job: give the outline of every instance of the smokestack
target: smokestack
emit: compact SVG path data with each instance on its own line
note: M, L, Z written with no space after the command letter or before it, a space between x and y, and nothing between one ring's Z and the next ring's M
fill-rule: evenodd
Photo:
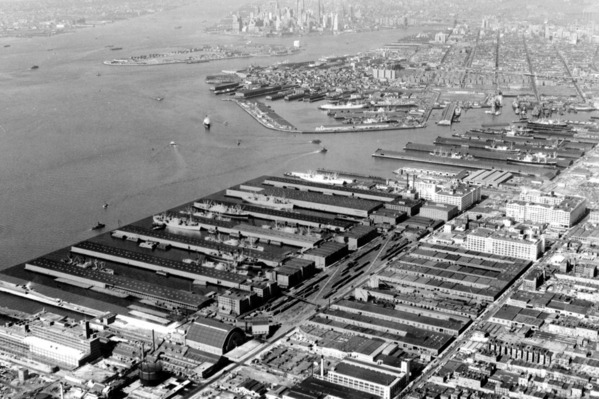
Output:
M60 389L60 398L63 399L64 399L64 395L63 386L62 382L59 383Z
M85 320L81 322L82 329L85 337L87 340L90 336L90 334L89 321Z
M321 367L320 374L321 378L324 378L324 357L325 356L321 355Z

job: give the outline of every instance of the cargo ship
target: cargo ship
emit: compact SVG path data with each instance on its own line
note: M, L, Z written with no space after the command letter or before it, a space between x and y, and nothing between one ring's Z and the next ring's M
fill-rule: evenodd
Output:
M318 107L319 109L324 110L336 110L357 109L361 109L368 108L368 104L364 103L360 103L348 102L347 103L341 104L330 104L332 103L322 105Z
M261 206L275 209L280 210L292 210L294 206L288 199L274 196L259 194L253 194L255 195L244 198L244 201L253 204Z
M507 162L513 164L518 164L532 166L540 166L545 167L550 166L557 167L557 161L554 156L553 158L544 153L538 153L534 154L528 153L527 154L510 157L507 158Z
M165 213L160 215L153 215L153 223L156 225L164 225L165 227L196 231L201 230L201 225L198 223L191 220L191 218L183 218L172 216L167 216Z
M318 174L310 171L307 173L295 172L291 172L285 173L285 176L296 177L310 182L327 184L336 185L345 185L353 182L355 180L349 179L339 178L338 174Z
M528 121L528 124L531 125L541 126L546 127L544 126L557 127L567 127L567 123L556 120L541 118L533 121Z
M214 203L210 201L204 201L202 202L194 202L194 207L200 209L210 212L222 215L228 217L236 219L246 219L250 216L249 212L244 211L243 207L239 206L228 206L224 204L220 203Z

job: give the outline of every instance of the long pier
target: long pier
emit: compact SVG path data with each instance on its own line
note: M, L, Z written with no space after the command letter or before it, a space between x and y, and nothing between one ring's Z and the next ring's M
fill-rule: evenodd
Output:
M437 151L459 153L463 155L471 155L476 159L488 161L508 162L508 158L517 155L513 152L496 150L487 150L484 146L481 148L466 148L462 146L449 146L442 149L434 145L414 143L407 143L404 150L409 153L424 153L429 154ZM560 167L565 168L571 165L573 161L570 159L556 158L557 166ZM536 149L537 152L553 153L553 150L548 150Z
M490 170L501 170L521 175L535 176L545 180L551 180L559 173L559 169L550 169L542 167L536 167L512 164L486 160L478 160L456 159L447 157L429 156L418 154L412 154L404 152L379 149L371 156L378 158L424 163L437 164L441 165L459 167L471 170L481 169Z

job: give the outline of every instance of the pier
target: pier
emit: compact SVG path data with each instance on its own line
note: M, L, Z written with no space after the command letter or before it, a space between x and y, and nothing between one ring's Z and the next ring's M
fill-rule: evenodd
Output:
M470 160L419 154L417 153L413 154L404 152L379 149L371 156L378 158L390 159L395 160L436 164L442 165L459 167L471 170L479 169L492 170L501 170L517 174L529 176L535 176L544 180L552 180L559 172L555 169L509 164L504 162L500 162L484 160L478 160L474 159Z
M404 149L409 153L421 153L430 154L438 151L441 152L456 153L466 156L471 155L476 159L503 162L508 162L508 158L518 155L517 152L501 151L497 151L489 150L484 147L480 148L468 148L461 146L444 146L443 148L439 148L439 146L424 144L412 143L407 143ZM573 161L570 159L556 158L557 166L560 167L565 168L571 165ZM534 152L541 152L553 154L555 150L531 149ZM492 147L490 143L486 147Z
M159 231L151 230L140 227L129 225L115 230L112 234L114 238L135 238L139 240L155 242L195 253L202 253L211 256L219 256L219 254L231 252L237 250L237 248L224 244L199 238L173 234L163 231ZM261 251L244 248L240 248L246 256L256 259L270 266L278 266L284 259L285 255L278 255L265 251ZM223 233L239 235L242 230L222 226L218 227L212 224L206 224L204 229L213 229ZM265 233L271 231L264 229ZM246 232L246 234L251 234L251 232Z

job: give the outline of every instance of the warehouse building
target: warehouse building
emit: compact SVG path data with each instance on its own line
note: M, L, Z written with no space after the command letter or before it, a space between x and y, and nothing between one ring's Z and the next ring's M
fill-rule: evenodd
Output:
M193 322L188 331L185 340L186 345L194 349L216 355L223 355L244 343L245 339L245 335L240 328L226 324L213 319L203 318L199 318Z

